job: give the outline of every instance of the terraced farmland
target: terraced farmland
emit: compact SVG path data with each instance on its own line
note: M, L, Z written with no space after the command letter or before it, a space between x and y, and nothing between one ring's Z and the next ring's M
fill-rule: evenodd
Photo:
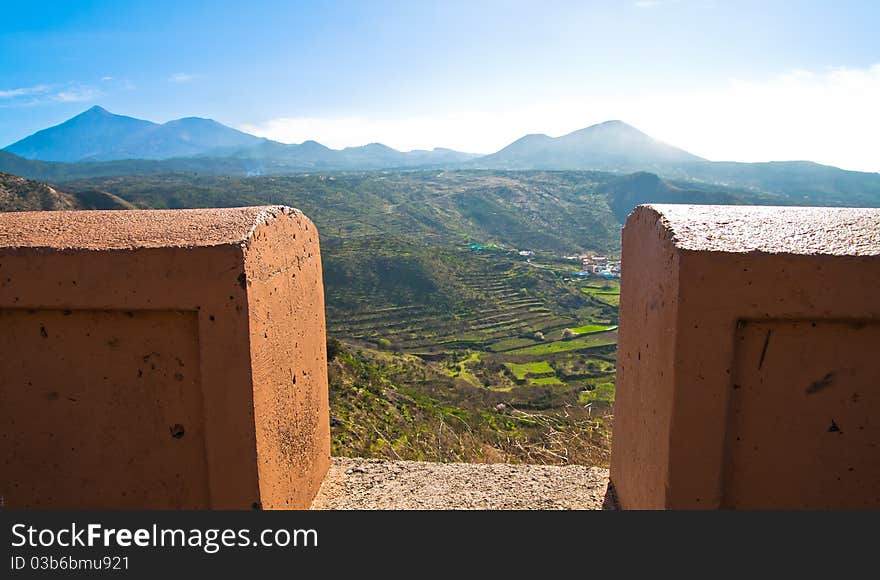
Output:
M586 325L570 329L576 335L587 334L591 334L613 330L617 328L616 326L596 325Z
M535 375L539 376L549 374L555 374L555 370L544 360L543 361L528 363L519 363L509 362L504 365L509 369L516 379L521 380L525 380L528 375Z
M606 280L596 283L591 283L582 287L582 291L599 301L615 308L619 307L620 293L620 288L619 281L615 280Z
M575 289L562 286L561 278L552 272L539 271L506 254L474 252L463 248L448 250L407 245L404 251L394 240L373 240L349 243L344 247L327 246L326 284L328 324L331 334L376 344L381 340L388 341L395 349L418 353L433 353L460 348L499 351L538 344L537 332L546 335L560 334L563 328L578 326L594 317L609 320L612 311ZM373 267L373 273L362 269L348 273L344 265L350 260ZM395 269L404 270L406 283L391 287L404 276Z
M560 353L577 351L606 346L615 345L617 341L617 335L616 331L608 331L610 332L595 333L586 335L582 335L573 339L556 341L513 350L507 353L513 355L522 355L541 356Z
M472 251L467 243L453 249L389 238L358 238L324 245L328 330L358 348L387 354L396 380L434 392L449 393L448 387L432 387L431 372L450 379L463 396L471 389L500 396L513 405L542 412L569 408L573 404L608 405L608 393L591 394L598 386L614 383L617 309L586 290L616 292L614 280L595 288L571 277L571 264L527 262L511 248Z

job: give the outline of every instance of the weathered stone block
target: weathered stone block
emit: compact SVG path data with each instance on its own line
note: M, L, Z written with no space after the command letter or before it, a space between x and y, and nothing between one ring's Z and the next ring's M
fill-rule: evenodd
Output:
M8 508L307 508L329 465L329 433L324 306L318 232L301 212L280 206L207 210L0 213L0 432L0 494Z
M875 297L880 279L880 210L859 209L654 205L635 208L624 229L617 386L611 477L621 507L642 509L765 508L880 508L880 420L880 370L874 357L880 349L880 304Z

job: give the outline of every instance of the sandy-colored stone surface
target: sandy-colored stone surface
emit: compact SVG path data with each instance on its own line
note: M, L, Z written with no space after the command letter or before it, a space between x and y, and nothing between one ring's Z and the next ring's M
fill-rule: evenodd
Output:
M623 509L863 509L880 507L880 463L877 458L880 369L875 359L880 346L880 305L875 296L880 283L880 212L874 209L792 208L655 205L635 208L623 228L621 289L613 438L610 471L617 498Z
M512 509L537 510L597 510L603 508L608 484L608 470L594 467L495 464L441 463L334 457L330 469L312 506L313 510L508 510Z
M258 226L282 214L301 216L300 210L279 206L258 206L252 207L170 210L45 211L0 213L0 248L40 248L60 250L107 250L179 247L183 248L228 245L239 245L250 238Z
M880 210L863 208L744 206L725 206L670 204L652 204L638 207L633 213L653 212L673 238L674 246L679 249L702 252L743 253L758 252L772 254L855 256L880 256L880 229L876 226L880 218Z
M298 209L269 207L169 211L97 211L0 213L0 401L0 496L10 509L308 509L329 466L330 450L324 300L318 231Z

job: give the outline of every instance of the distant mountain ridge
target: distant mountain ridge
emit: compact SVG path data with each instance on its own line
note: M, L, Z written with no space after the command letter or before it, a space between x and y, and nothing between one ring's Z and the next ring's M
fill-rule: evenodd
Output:
M439 148L429 151L401 152L378 143L338 150L333 150L314 141L307 141L301 144L285 144L245 133L209 119L194 117L183 118L160 124L112 113L99 106L95 106L60 124L37 132L6 147L5 151L29 160L73 163L130 160L162 160L195 157L230 158L248 160L268 160L271 165L282 165L292 170L345 169L368 169L433 165L445 163L463 163L478 156Z
M158 159L196 155L224 147L247 147L261 143L262 139L225 126L212 120L193 117L180 119L161 124L111 113L99 106L94 107L58 125L40 131L7 147L6 151L28 159L65 162L96 161L106 161L122 159Z
M625 171L649 170L672 164L702 162L706 160L683 150L656 140L618 119L601 123L555 138L540 134L527 135L495 153L478 159L473 163L477 166L494 169L587 169Z
M30 160L74 163L128 160L161 160L192 157L231 158L265 162L292 170L353 170L450 165L497 169L594 169L624 171L652 170L662 165L706 161L683 150L658 141L622 121L609 121L588 127L557 138L537 134L527 135L495 153L483 156L441 148L403 152L379 143L335 150L311 140L298 144L286 144L241 132L209 119L189 117L160 124L112 113L99 106L95 106L60 124L40 131L6 147L5 151Z
M239 176L279 175L296 173L409 169L492 170L596 170L623 173L650 172L667 179L686 180L786 196L792 203L816 205L880 206L880 173L855 172L804 161L746 163L710 161L653 138L620 120L602 122L556 138L540 134L526 135L495 153L483 156L440 148L402 152L379 143L335 150L311 140L298 144L286 144L243 133L209 119L191 117L160 124L110 113L101 107L94 107L59 125L45 129L0 150L0 171L56 182L103 176L184 173Z

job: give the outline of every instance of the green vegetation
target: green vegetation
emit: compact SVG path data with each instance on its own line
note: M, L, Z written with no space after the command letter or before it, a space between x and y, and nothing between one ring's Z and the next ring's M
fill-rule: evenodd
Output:
M394 355L358 348L336 341L329 364L331 423L331 451L335 455L438 461L453 461L607 465L610 449L610 431L605 416L561 404L556 408L552 403L563 398L561 382L520 388L535 401L545 400L549 406L538 408L531 406L514 391L497 391L474 387L452 378L439 370L437 364L408 355Z
M599 301L607 305L615 307L619 307L620 297L619 293L590 292L589 294Z
M88 189L112 192L139 207L165 208L192 207L231 207L247 205L284 204L302 209L317 225L323 241L378 237L384 240L410 240L446 248L457 247L477 255L492 254L504 250L528 248L556 254L588 251L615 252L619 246L619 226L609 202L616 193L602 188L619 177L613 174L598 172L531 172L418 170L250 177L235 177L188 173L99 178L66 182L67 190ZM471 251L467 248L472 244L496 249Z
M598 301L605 304L616 308L619 306L620 294L620 288L619 281L615 280L608 280L601 283L592 283L582 287L581 290Z
M335 335L374 343L380 338L386 338L396 347L408 352L438 353L453 349L475 349L491 352L500 352L537 344L536 333L540 332L552 338L560 328L580 325L588 321L611 321L616 319L616 310L578 291L576 284L565 282L562 274L550 269L537 269L508 253L477 254L463 248L438 248L410 241L365 238L343 242L333 240L323 243L328 325Z
M532 339L516 337L507 339L500 340L489 345L488 349L493 352L501 352L507 350L512 350L518 348L535 344L536 341Z
M616 332L607 332L581 336L574 339L541 344L511 351L509 354L516 355L523 355L538 356L590 349L600 347L616 344Z
M614 383L608 382L603 382L594 385L592 390L586 390L581 392L579 396L579 402L584 404L593 403L604 403L611 404L614 402L615 392L615 388Z
M61 191L46 184L5 173L0 172L0 211L42 211L84 209L130 209L134 207L123 200L111 194L85 189L72 194Z
M530 385L564 385L565 383L558 378L554 376L552 377L542 377L538 378L530 379L528 381Z
M551 367L547 361L543 360L538 362L522 363L506 362L505 365L518 380L524 380L528 374L534 375L551 374L555 374L555 370Z
M603 332L616 329L616 326L596 325L586 325L570 329L576 335L597 333L598 332Z
M611 362L606 360L598 359L594 359L592 358L587 360L587 365L590 370L597 370L603 372L614 372L616 366Z

